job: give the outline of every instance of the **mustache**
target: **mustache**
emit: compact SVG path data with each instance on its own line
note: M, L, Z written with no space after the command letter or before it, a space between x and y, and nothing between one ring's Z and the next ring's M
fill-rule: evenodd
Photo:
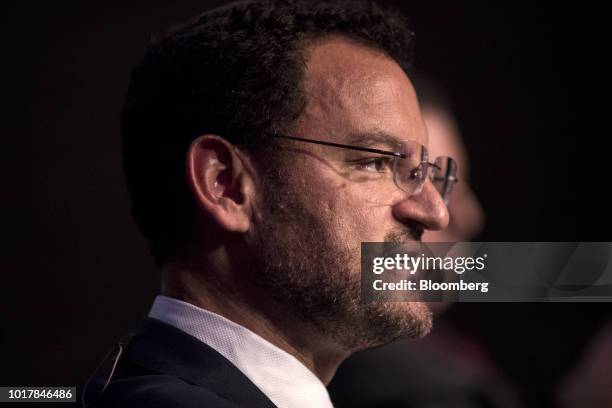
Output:
M400 230L396 231L390 233L385 236L385 242L389 242L399 244L409 241L421 241L423 235L426 228L421 224L417 222L410 222L405 225L405 229Z

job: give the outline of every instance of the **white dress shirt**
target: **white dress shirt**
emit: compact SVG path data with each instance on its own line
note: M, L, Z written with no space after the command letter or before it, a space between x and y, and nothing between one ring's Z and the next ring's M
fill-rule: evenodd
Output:
M149 316L171 325L191 335L214 349L232 363L262 391L275 405L281 408L305 407L312 408L333 408L326 387L309 369L293 356L244 327L219 315L186 302L163 296L157 296L150 311Z

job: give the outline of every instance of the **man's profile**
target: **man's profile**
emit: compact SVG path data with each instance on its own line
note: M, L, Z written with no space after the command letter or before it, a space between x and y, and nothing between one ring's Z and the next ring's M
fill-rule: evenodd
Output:
M258 1L237 3L208 12L153 44L133 73L122 119L124 163L134 216L162 272L162 292L124 350L112 378L93 406L226 407L236 406L331 407L326 387L338 366L349 354L403 337L422 337L431 328L431 313L423 302L361 303L360 298L360 242L419 241L424 231L442 229L448 224L447 188L442 195L428 176L442 164L427 155L428 140L414 90L407 74L415 39L402 19L368 2L322 2Z

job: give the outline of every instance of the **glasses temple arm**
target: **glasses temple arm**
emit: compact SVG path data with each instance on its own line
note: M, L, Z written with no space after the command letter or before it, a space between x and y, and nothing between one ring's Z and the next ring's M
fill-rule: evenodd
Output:
M310 143L323 145L353 150L361 151L386 155L397 157L405 159L407 155L397 152L393 152L377 149L362 147L353 146L324 141L294 137L277 134L271 134L271 136L278 138L282 138L286 139L306 142Z

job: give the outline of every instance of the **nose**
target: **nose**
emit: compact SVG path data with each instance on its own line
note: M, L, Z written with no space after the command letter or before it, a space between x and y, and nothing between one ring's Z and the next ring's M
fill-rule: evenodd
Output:
M422 191L418 194L407 196L393 206L392 211L393 216L400 222L405 223L412 223L417 222L423 225L426 230L440 230L446 228L449 223L449 212L447 207L439 193L428 178L423 187Z

